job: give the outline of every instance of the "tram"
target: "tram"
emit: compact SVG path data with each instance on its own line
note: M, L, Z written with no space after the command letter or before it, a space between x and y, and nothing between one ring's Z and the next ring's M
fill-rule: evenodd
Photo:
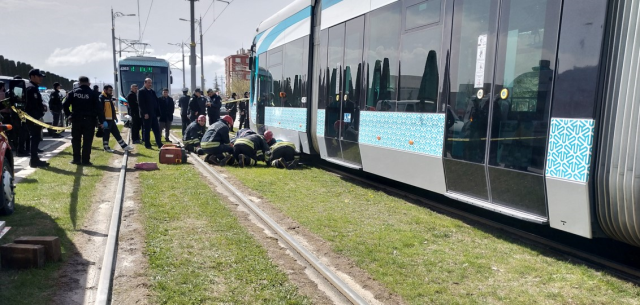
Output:
M136 84L139 88L143 87L145 78L149 78L153 79L152 88L160 96L163 89L168 88L171 93L172 78L169 66L169 62L164 59L152 57L133 56L135 57L129 57L119 60L119 71L120 76L119 80L120 100L122 101L131 90L131 85ZM119 102L119 113L123 114L127 113L126 107Z
M323 159L435 192L478 207L587 238L608 237L640 247L640 206L638 202L640 162L639 115L640 82L639 15L640 0L538 0L297 0L259 25L252 47L251 122L279 138L296 143L302 153L319 154Z

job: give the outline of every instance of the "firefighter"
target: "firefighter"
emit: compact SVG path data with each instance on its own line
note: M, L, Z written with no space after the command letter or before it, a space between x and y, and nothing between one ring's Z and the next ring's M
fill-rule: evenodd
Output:
M200 115L195 122L190 123L187 127L183 136L183 141L186 150L191 152L195 152L199 154L204 154L200 146L200 141L205 133L206 129L205 125L207 119L205 115Z
M232 118L226 114L225 116L209 126L201 140L201 148L204 154L207 154L205 161L212 164L223 166L233 164L233 147L230 145L229 132L230 127L233 123Z
M271 154L268 159L266 163L271 166L278 168L294 169L297 167L299 160L299 156L296 151L296 147L294 143L285 141L280 141L282 142L277 142L271 146Z
M251 166L255 166L258 160L265 160L266 155L270 154L269 147L267 143L269 139L257 134L250 134L236 139L233 147L234 151L233 154L240 167Z

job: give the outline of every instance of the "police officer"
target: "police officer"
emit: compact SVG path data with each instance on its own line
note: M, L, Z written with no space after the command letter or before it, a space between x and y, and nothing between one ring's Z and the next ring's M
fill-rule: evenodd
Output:
M33 118L37 120L43 117L46 110L45 106L43 104L43 100L39 90L39 86L45 76L39 69L33 69L29 71L29 82L27 82L25 94L26 100L25 112ZM31 142L30 153L31 157L30 162L30 166L35 168L40 167L45 167L49 165L49 163L39 159L38 152L38 146L41 140L42 131L42 127L28 120L27 125L31 137L30 142Z
M187 127L190 123L191 122L188 115L188 111L190 98L188 94L188 88L185 88L181 91L183 91L183 96L181 96L178 102L179 106L181 109L180 113L181 117L182 127L182 132L184 136L185 132L185 131Z
M190 100L188 106L188 110L191 122L192 121L196 121L199 115L204 115L205 113L205 108L200 108L200 105L202 101L202 92L200 88L196 88L193 95Z
M186 129L186 131L183 135L183 142L185 145L185 150L202 154L202 149L200 149L200 142L205 133L206 129L206 116L200 115L196 121L191 123Z
M258 159L264 160L266 155L270 154L269 151L269 146L266 139L264 137L257 134L252 134L236 139L233 147L234 151L234 157L241 167L249 166L253 166L257 164Z
M210 125L201 140L201 146L203 153L207 154L205 161L212 164L223 166L232 164L233 160L233 154L234 150L230 144L229 135L229 127L233 122L230 116L227 115Z
M239 102L240 119L239 120L239 129L243 129L243 124L245 128L249 128L248 111L249 100L246 100ZM245 99L249 98L249 93L245 91L244 96Z
M60 83L56 82L53 85L55 91L50 94L49 109L51 111L53 118L53 126L59 127L62 122L62 100L60 90L59 92L60 87ZM49 134L54 138L62 138L63 136L53 130L48 130Z
M72 137L73 159L70 164L94 165L90 161L91 150L96 123L99 121L105 122L100 110L98 96L91 90L90 85L89 78L82 75L79 79L79 86L71 91L63 104L63 110L69 121L72 122Z
M209 119L210 124L212 124L220 119L220 109L222 106L222 101L217 91L215 93L211 88L207 90L209 100L207 106L207 112ZM233 130L233 120L232 122L230 126L231 130ZM234 120L232 116L231 119Z

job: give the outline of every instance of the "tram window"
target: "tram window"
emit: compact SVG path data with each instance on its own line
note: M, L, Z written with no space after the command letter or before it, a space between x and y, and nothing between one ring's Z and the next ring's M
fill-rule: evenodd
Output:
M413 29L422 26L440 22L441 0L429 0L407 7L406 11L405 28L407 30Z
M327 65L328 47L328 28L320 32L320 44L318 50L318 71L317 69L316 74L318 85L318 109L325 109L327 102L327 79L328 69Z
M397 97L396 87L398 75L398 58L399 40L401 29L402 3L398 1L373 11L369 15L366 34L368 36L366 73L367 77L367 97L365 110L382 111L396 111Z
M272 79L271 91L268 93L266 106L277 107L284 107L283 104L282 93L284 89L282 85L283 65L278 65L269 67L269 73Z
M343 23L329 29L328 56L328 66L330 73L328 81L329 91L327 98L325 135L327 136L333 133L333 124L341 119L341 104L340 97L342 94L342 90L341 86L343 74L344 45L345 29L345 24Z
M441 26L436 26L402 35L402 49L400 57L400 68L398 110L400 112L428 112L432 113L437 111L439 84L438 60L441 47Z
M352 109L344 112L352 112L360 106L360 101L362 85L362 58L363 48L364 26L364 17L359 17L349 21L346 25L345 55L344 62L344 83L343 85L346 109Z
M266 106L268 94L271 90L271 77L267 68L267 52L261 53L258 58L258 75L257 86L258 94L257 103L256 124L264 124L264 107Z
M277 48L279 49L276 49L268 51L269 55L269 59L268 57L269 62L269 66L272 66L282 64L282 53L281 48Z
M510 0L509 12L501 17L500 25L505 25L500 34L505 43L499 54L498 71L495 79L509 92L508 99L495 101L492 122L490 165L542 174L546 152L551 90L554 73L554 61L559 19L559 4L551 0L544 1Z
M280 97L282 107L301 107L301 97L302 77L304 73L303 60L304 53L303 52L303 39L307 38L301 38L285 44L284 53L283 87L282 94Z
M446 113L446 129L445 154L449 158L481 164L485 163L486 140L489 114L489 98L491 94L492 71L495 48L495 40L491 34L495 29L499 0L467 0L456 2L452 40L450 68L450 92L448 100L449 104ZM478 55L482 52L486 60L478 60ZM484 70L477 69L484 64ZM480 40L487 43L479 44Z

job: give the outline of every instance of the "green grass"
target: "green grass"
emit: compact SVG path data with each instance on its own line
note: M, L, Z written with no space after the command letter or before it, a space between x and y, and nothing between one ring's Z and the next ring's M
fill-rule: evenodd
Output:
M371 274L377 280L411 304L632 304L640 304L640 288L601 272L568 261L491 231L471 227L463 222L433 212L377 190L355 184L319 169L306 167L302 170L288 171L258 166L252 169L225 167L229 172L250 188L258 192L288 216L329 242L334 251L352 259L358 266Z
M236 304L309 304L309 299L299 294L296 287L289 282L286 275L272 262L265 251L235 217L192 165L159 165L160 171L140 172L143 212L145 217L146 241L145 252L149 260L149 277L151 281L152 303L167 304L194 304L213 303ZM137 162L158 162L158 151L140 148Z
M76 229L80 229L87 213L91 207L94 193L109 161L114 155L102 151L102 138L94 138L93 149L91 156L94 167L85 167L68 164L72 159L72 149L69 147L50 160L50 168L39 169L16 186L16 207L13 215L0 217L11 229L2 239L2 244L12 242L16 237L25 236L56 236L60 237L63 254L63 262L55 263L47 263L43 269L34 269L18 271L12 271L4 270L0 271L0 303L7 304L48 304L55 291L57 282L57 271L62 267L63 263L76 249L73 243L72 236ZM117 144L112 138L111 145Z

